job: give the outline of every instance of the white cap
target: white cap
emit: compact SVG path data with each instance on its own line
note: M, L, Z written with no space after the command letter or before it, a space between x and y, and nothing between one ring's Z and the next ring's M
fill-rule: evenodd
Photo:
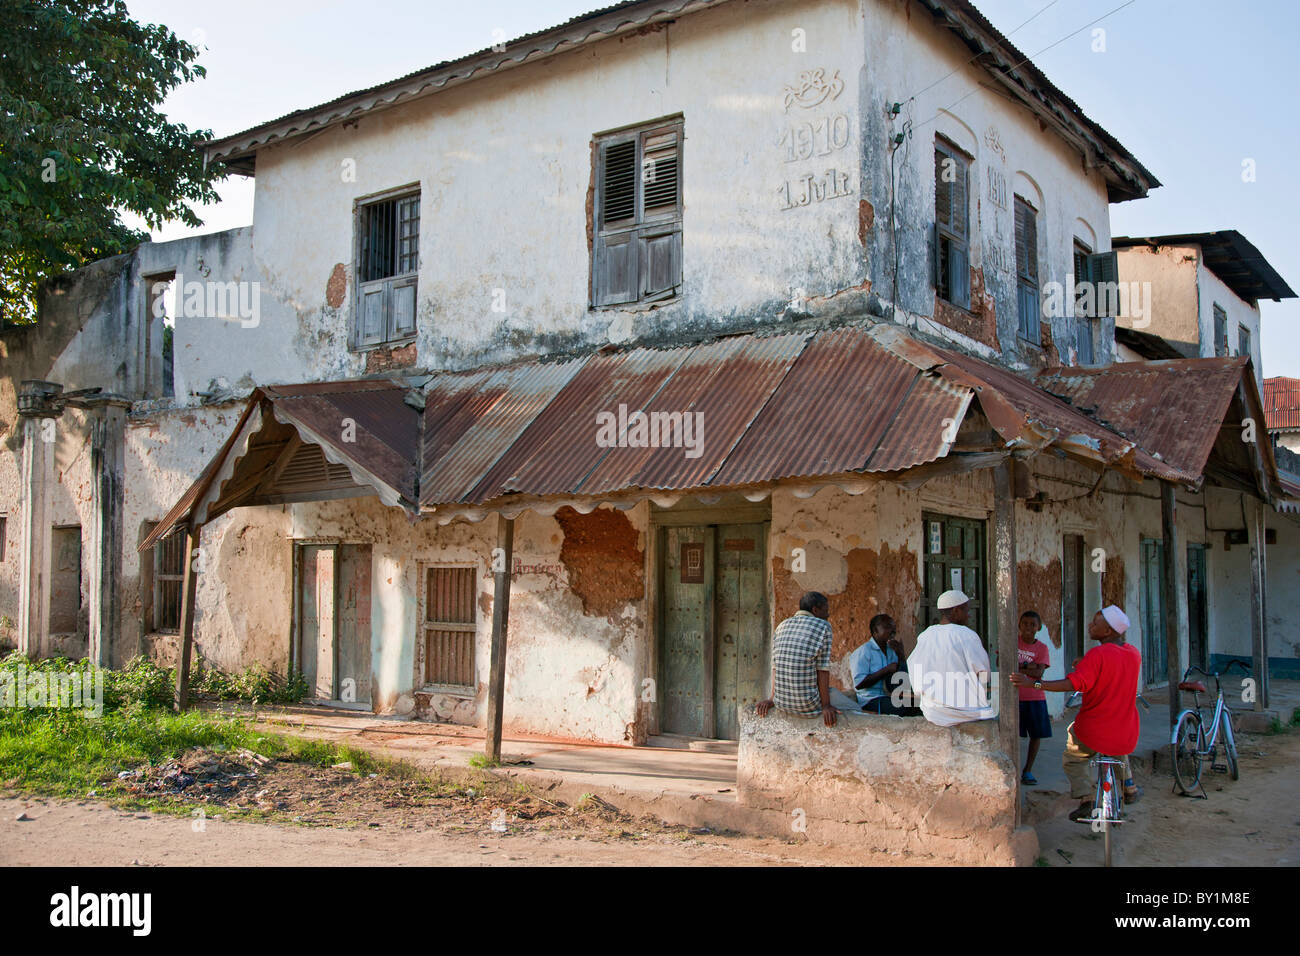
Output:
M970 599L961 590L950 590L941 594L937 600L936 607L940 610L950 609L968 603Z
M1106 621L1115 632L1122 635L1126 632L1130 625L1130 619L1121 608L1115 605L1109 605L1100 611Z

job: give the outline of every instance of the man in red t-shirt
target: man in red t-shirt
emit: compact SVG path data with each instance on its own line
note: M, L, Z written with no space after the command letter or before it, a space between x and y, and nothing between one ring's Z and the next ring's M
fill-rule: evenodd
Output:
M1086 822L1091 815L1094 780L1087 761L1097 752L1125 758L1125 800L1131 803L1138 796L1127 757L1136 748L1139 732L1136 697L1140 675L1140 655L1137 649L1127 644L1123 637L1130 620L1118 606L1110 605L1095 615L1089 626L1089 637L1100 643L1074 664L1075 668L1065 679L1052 681L1035 680L1024 674L1009 675L1013 684L1046 691L1083 692L1083 704L1073 723L1068 726L1063 768L1070 783L1072 796L1083 801L1069 819Z

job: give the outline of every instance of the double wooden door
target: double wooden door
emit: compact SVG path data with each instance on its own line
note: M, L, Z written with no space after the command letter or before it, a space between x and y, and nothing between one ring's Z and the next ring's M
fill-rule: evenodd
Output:
M767 697L770 674L769 619L765 565L767 527L764 523L661 528L660 571L660 723L663 733L722 739L738 739L738 708Z

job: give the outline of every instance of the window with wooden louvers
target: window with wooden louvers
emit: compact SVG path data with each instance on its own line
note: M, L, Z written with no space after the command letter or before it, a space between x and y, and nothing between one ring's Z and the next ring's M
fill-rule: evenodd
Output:
M420 197L418 193L367 204L359 209L358 305L354 333L354 347L365 348L412 339L416 332L415 312L418 271Z
M424 642L424 675L426 684L465 687L475 687L476 590L474 569L462 567L428 567L426 571L423 632Z
M1037 225L1037 212L1024 200L1017 195L1014 209L1017 282L1017 297L1020 337L1035 344L1041 344L1039 296L1039 275Z
M935 140L935 226L932 240L936 291L941 299L964 309L970 309L969 224L969 163L965 156L943 141Z
M1093 365L1096 361L1096 320L1089 303L1091 298L1085 292L1090 281L1090 250L1076 239L1073 245L1073 271L1075 287L1074 313L1076 338L1077 358L1080 365Z
M596 307L658 301L676 296L682 281L682 192L681 169L682 126L681 122L612 135L598 141L596 154L598 190L592 272L592 304Z

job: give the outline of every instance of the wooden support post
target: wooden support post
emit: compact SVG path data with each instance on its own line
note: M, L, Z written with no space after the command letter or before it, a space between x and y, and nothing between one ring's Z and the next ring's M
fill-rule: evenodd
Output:
M506 651L507 647L511 570L513 560L514 520L498 514L498 544L492 555L493 567L500 569L495 571L486 739L486 758L493 764L500 760Z
M1009 679L1018 667L1018 614L1017 547L1016 543L1014 459L1007 458L994 469L994 496L993 541L994 566L992 580L996 611L996 656L992 664L997 675L999 737L1002 749L1015 764L1017 785L1016 824L1020 823L1019 777L1018 692Z
M1172 731L1180 709L1178 685L1182 672L1180 656L1180 609L1179 540L1176 524L1176 486L1170 482L1161 482L1161 508L1163 551L1164 559L1162 568L1163 578L1161 585L1167 664L1169 723Z
M1252 654L1256 683L1253 709L1259 713L1268 708L1269 697L1267 619L1266 611L1267 595L1266 527L1265 521L1267 505L1261 500L1253 500L1249 531L1251 552Z
M178 657L175 708L178 712L187 709L189 702L189 676L192 653L197 573L201 535L201 526L189 526L185 532L187 540L184 563L181 603L181 631Z

